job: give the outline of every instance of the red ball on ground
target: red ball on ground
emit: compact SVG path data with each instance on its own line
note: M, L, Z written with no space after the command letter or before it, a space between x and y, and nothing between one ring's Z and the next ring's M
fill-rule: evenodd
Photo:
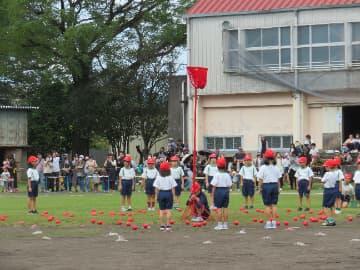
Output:
M93 224L95 224L97 222L96 219L92 219L89 221Z
M233 225L237 226L241 224L240 223L238 220L234 220L233 223Z
M289 222L288 221L284 221L284 226L289 226Z

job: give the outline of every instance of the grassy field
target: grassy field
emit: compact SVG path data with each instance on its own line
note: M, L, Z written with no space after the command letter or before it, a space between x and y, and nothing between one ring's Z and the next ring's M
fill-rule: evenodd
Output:
M112 193L52 193L40 194L38 201L38 205L39 215L31 215L27 214L26 204L27 198L25 193L0 193L0 216L7 216L6 220L0 220L0 226L21 225L30 225L35 224L45 226L54 227L59 226L64 227L85 226L99 226L91 224L90 220L103 221L105 225L114 225L120 219L124 224L128 218L128 213L124 214L119 212L119 207L120 197L118 192ZM232 192L230 202L230 221L239 220L241 224L248 224L255 223L253 219L265 219L262 213L256 212L256 209L263 209L261 198L258 194L256 196L255 209L246 212L239 210L243 204L243 199L240 193ZM295 193L287 190L281 193L279 201L279 220L284 221L289 221L290 225L301 224L301 218L298 222L293 221L293 217L298 217L305 212L299 213L297 210L297 197ZM157 212L148 212L144 211L146 203L146 196L141 192L135 192L133 196L133 208L135 210L131 214L135 224L141 225L142 223L157 224ZM312 216L317 216L318 212L321 208L322 198L321 189L312 190L312 207L313 213L306 213L306 219ZM360 209L349 208L344 210L341 214L336 217L339 222L344 221L350 215L356 215ZM177 224L184 223L181 218L182 212L174 210L174 219ZM182 199L182 209L189 194L183 192ZM50 223L47 216L54 216L54 220ZM97 210L96 216L91 215L91 210ZM62 224L56 224L55 220L59 220ZM46 211L48 215L40 215Z

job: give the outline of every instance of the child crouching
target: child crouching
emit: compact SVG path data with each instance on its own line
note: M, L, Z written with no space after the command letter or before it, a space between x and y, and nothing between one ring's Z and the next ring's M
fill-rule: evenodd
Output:
M194 182L191 188L191 193L190 197L187 202L187 206L189 206L191 211L192 219L193 222L200 222L204 220L207 220L210 214L210 211L207 199L205 194L202 192L200 184L198 182Z
M171 217L171 211L173 207L173 202L175 195L175 188L177 185L174 178L171 175L170 166L168 162L164 162L160 164L160 171L155 180L153 185L155 188L155 192L156 198L158 202L160 211L159 210L160 228L161 231L171 231L171 227L170 223Z

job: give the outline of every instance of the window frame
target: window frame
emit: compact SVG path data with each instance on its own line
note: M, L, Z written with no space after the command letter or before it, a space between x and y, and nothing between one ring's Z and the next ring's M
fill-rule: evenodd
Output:
M299 57L297 57L297 63L295 63L296 69L311 70L334 69L342 69L346 67L346 30L345 23L339 23L333 22L335 23L319 24L315 24L311 25L307 24L303 25L297 25L297 32L300 27L309 27L309 44L301 44L300 45L298 41L295 47L294 47L298 55L299 49L304 48L309 48L309 65L299 65ZM321 26L326 25L328 29L328 42L324 43L313 43L312 37L313 31L313 27ZM323 47L327 47L328 55L328 60L327 64L321 64L321 62L317 63L313 62L313 48L320 48ZM344 36L342 42L331 42L331 25L338 25L336 24L343 25L343 30ZM331 47L344 47L344 60L338 64L332 64L331 57Z
M354 61L353 56L353 50L354 46L360 46L360 40L358 41L354 41L353 38L353 25L355 24L359 24L360 27L360 21L356 21L358 22L352 22L350 23L351 27L349 35L350 35L350 55L351 55L350 59L350 63L352 67L360 67L360 61L356 62Z
M218 136L213 136L209 135L211 136L204 136L204 149L207 150L214 151L218 150L222 152L233 152L238 150L238 148L227 149L226 146L226 139L231 138L233 138L233 148L234 146L234 138L240 138L240 146L237 147L243 147L244 137L243 135L235 135L231 136L231 135L224 136L216 135ZM221 138L223 142L223 148L219 149L212 149L208 148L208 139L210 138L217 139ZM215 147L215 144L214 145Z
M290 146L294 141L293 135L289 134L280 134L282 135L274 134L264 134L259 136L259 147L261 147L261 137L267 138L270 137L280 137L280 148L271 147L269 144L269 141L266 142L268 142L267 147L268 147L276 151L285 151L285 150L290 148ZM289 147L284 147L284 137L290 137L290 143Z
M235 72L241 69L240 62L239 54L240 52L240 33L239 29L225 29L227 30L223 30L223 46L224 50L223 51L223 63L224 71L227 72ZM237 48L230 48L229 42L230 38L229 39L231 30L232 31L237 31L238 38L237 43ZM229 57L230 53L235 53L233 52L237 53L237 67L229 67Z
M250 29L241 29L240 32L243 32L244 40L245 38L244 44L246 44L246 32L248 31L260 29L260 39L261 47L248 47L244 46L244 50L247 52L260 51L261 53L261 61L260 65L255 65L254 67L262 68L273 71L290 71L293 67L292 41L293 39L293 26L275 26L271 27L267 27ZM278 45L270 46L263 46L263 31L268 29L272 29L277 27L278 37ZM272 50L278 50L278 65L270 65L264 66L263 63L264 62L263 53L265 51L269 51ZM282 45L282 29L289 28L290 40L290 45ZM289 65L283 65L282 60L282 50L289 49L290 51L290 61ZM249 70L247 67L241 67L247 70L251 71L251 67Z

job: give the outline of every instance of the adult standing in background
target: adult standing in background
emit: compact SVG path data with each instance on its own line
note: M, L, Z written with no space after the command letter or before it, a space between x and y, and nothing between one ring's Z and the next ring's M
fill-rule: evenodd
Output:
M54 183L56 186L56 191L59 191L59 185L60 169L60 157L58 153L59 152L53 152L53 171Z
M103 182L103 191L108 191L109 184L108 185L108 181L110 181L109 183L113 183L112 185L114 189L117 176L116 175L116 162L113 158L113 154L111 153L110 152L107 156L107 158L104 163L104 167L108 178L104 178L102 182Z
M16 192L18 191L17 176L16 166L16 162L13 154L8 157L9 165L8 169L12 179L13 179L13 191Z
M44 169L44 165L45 161L41 154L39 153L37 156L38 160L37 167L36 165L36 170L37 170L39 175L40 189L41 192L45 192L46 188L45 185L46 181L45 183Z
M261 136L260 143L261 143L260 150L261 158L263 158L263 156L267 149L267 142L265 137Z
M45 192L47 192L51 187L53 191L53 183L51 182L49 177L53 176L52 175L53 170L53 166L51 154L47 154L46 158L45 158L43 170L45 179Z

